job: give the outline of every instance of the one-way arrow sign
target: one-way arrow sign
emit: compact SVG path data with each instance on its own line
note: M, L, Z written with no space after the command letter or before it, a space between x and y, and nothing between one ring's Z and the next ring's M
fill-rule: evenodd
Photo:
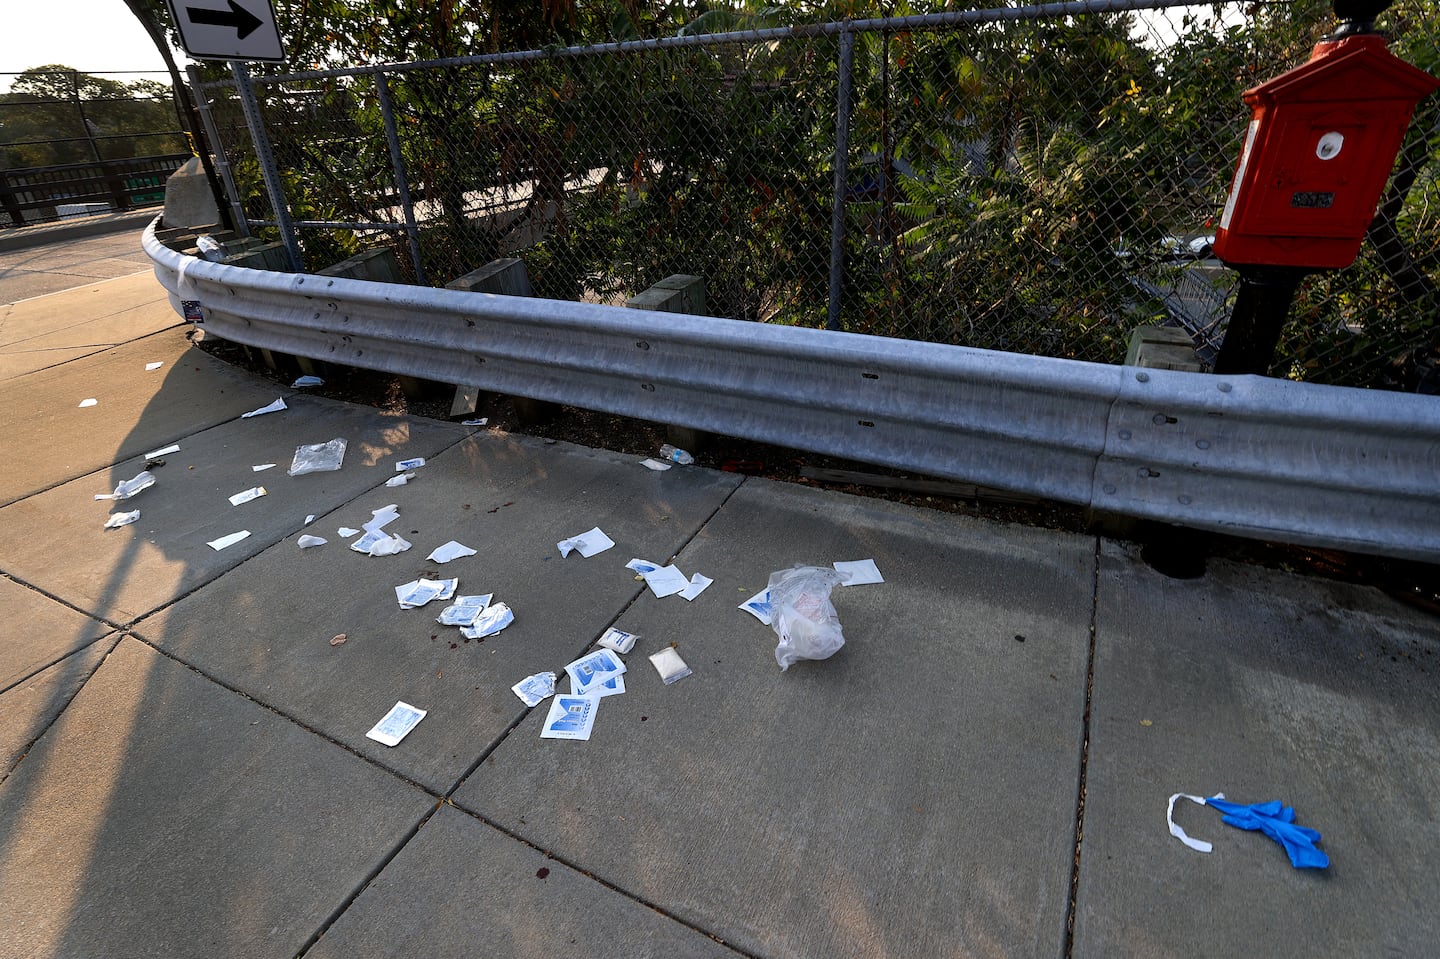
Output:
M235 28L237 40L243 40L264 22L234 0L228 0L229 11L186 6L185 10L191 23Z
M284 56L271 0L223 0L224 6L215 5L222 0L167 0L185 51L194 59L251 60L283 60Z

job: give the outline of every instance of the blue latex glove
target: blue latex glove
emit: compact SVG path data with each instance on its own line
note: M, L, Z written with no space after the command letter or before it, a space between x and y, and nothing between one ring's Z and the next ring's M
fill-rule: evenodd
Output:
M1329 864L1328 855L1313 845L1322 838L1318 831L1294 824L1295 812L1293 808L1283 806L1279 800L1259 804L1243 805L1212 797L1205 802L1225 813L1222 822L1241 829L1261 832L1280 844L1285 850L1295 868L1326 868Z

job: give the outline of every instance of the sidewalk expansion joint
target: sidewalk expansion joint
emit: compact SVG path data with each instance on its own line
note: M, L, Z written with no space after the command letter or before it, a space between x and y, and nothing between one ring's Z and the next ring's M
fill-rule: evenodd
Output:
M1092 609L1090 614L1084 708L1082 722L1082 738L1077 789L1072 867L1066 917L1063 956L1068 959L1073 956L1075 931L1077 916L1081 860L1084 835L1084 820L1087 795L1087 778L1091 731L1097 637L1099 586L1099 570L1101 558L1101 539L1097 536L1095 540L1092 580Z

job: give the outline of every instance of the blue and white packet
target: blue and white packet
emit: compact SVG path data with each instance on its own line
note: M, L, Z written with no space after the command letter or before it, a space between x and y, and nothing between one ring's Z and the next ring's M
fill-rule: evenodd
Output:
M568 694L555 695L541 731L541 738L579 740L588 740L591 734L600 697Z

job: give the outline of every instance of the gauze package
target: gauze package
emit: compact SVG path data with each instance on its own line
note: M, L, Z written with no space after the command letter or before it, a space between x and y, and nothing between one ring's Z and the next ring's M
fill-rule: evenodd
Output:
M776 651L777 663L783 671L799 659L821 660L830 657L844 645L842 628L830 597L832 589L843 581L842 575L832 568L798 566L772 573L768 585L771 602L771 624L779 639Z

